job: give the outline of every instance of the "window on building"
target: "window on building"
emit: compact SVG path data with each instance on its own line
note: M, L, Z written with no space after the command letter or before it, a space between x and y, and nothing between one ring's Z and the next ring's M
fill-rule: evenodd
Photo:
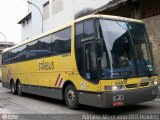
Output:
M45 20L49 18L49 1L48 1L44 4L43 5L43 19Z
M22 23L22 27L25 27L25 21Z
M28 25L30 23L31 19L28 19L26 21Z
M53 0L52 7L52 14L54 15L62 11L64 7L63 2L63 0Z

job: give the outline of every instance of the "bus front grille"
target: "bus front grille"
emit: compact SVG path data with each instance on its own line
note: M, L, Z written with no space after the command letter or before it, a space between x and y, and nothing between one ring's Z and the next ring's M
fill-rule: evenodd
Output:
M147 83L140 83L140 87L144 87L149 85L149 82L145 82Z
M140 87L144 87L149 85L149 82L144 82L146 83L134 84L130 84L126 85L126 88L133 88Z
M137 84L130 84L126 85L126 88L136 88L137 86Z

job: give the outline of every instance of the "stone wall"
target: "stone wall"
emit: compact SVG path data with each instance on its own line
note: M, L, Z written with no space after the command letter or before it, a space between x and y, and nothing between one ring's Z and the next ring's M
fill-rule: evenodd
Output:
M159 15L152 17L143 19L143 20L145 23L147 31L150 41L152 44L152 48L154 60L156 70L159 75L160 75L160 15Z

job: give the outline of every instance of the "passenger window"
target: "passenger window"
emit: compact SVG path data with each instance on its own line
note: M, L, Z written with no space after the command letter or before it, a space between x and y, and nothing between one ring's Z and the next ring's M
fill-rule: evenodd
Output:
M86 64L83 64L85 69L85 78L90 80L94 82L96 82L97 78L97 68L96 53L95 46L95 42L90 42L92 43L84 44L84 52L85 58L84 63Z
M83 66L82 68L83 64L83 60L82 62L83 57L83 53L82 50L83 52L82 47L81 41L84 37L83 28L83 23L78 23L80 24L76 24L75 32L76 32L75 40L76 40L75 44L76 48L76 54L75 52L76 56L77 66L79 71L82 76L83 73Z
M59 54L71 52L71 27L65 29L48 36L41 38L38 40L33 41L25 45L23 45L19 47L15 48L9 52L3 53L3 64L13 63L26 60L35 59L42 57L47 57L55 54Z
M25 56L23 55L27 52L26 45L22 45L24 46L19 47L18 52L19 50L18 54L19 53L16 58L18 62L19 61L23 61L26 60Z
M28 46L26 46L28 53L26 54L29 54L27 58L29 59L33 59L37 58L36 53L36 51L38 51L38 49L36 49L35 45L36 47L35 43L36 45L37 41L34 41L32 42L26 45ZM34 54L34 55L33 56L33 54Z
M12 50L11 49L10 55L10 59L14 59L12 58L16 57L17 53L17 48L16 48Z
M52 50L53 54L58 54L71 52L71 28L68 28L63 30L58 32L57 32L53 34L52 35L51 52Z
M2 64L9 64L10 61L9 58L10 60L9 56L9 52L5 52L4 54L3 52L3 56L2 59L3 57Z
M82 38L83 39L87 37L91 37L95 35L94 23L93 19L90 19L83 22L77 23L75 29L76 34L75 39L76 53L76 57L77 67L79 71L80 74L83 75L84 75L83 72L84 72L83 68L83 64L84 64L82 60L84 59L83 56L84 58L83 53L82 42Z
M51 39L51 35L44 37L38 40L39 49L42 50L50 50L51 48L50 47Z
M94 21L93 20L89 20L85 22L84 23L84 36L85 38L88 37L94 36L95 31L94 28Z
M37 53L39 53L35 50L31 50L27 53L29 53L29 59L32 59L37 58Z
M42 57L49 56L53 55L55 53L52 53L51 48L51 35L47 36L38 40L39 50L39 52L37 54L38 57Z
M16 58L18 51L17 53L18 48L14 48L16 49L11 50L10 55L10 63L12 63L16 62Z
M35 43L37 42L34 41L29 43L28 43L26 47L28 51L29 50L30 51L31 50L35 50Z
M79 48L81 47L81 41L84 37L83 28L83 23L78 24L76 26L76 31L75 29L76 33L76 37L75 35L76 41L76 47Z

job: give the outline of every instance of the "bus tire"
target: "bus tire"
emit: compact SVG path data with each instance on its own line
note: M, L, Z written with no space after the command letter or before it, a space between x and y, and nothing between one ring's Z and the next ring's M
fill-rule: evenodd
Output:
M20 82L21 81L18 81L16 86L17 90L17 94L20 96L24 95L23 94L22 90L22 86Z
M71 84L70 84L66 87L65 92L65 102L67 106L71 109L78 109L79 104L78 103L78 94L76 88Z
M15 86L13 81L11 81L10 86L11 93L15 95L16 93L16 91Z

